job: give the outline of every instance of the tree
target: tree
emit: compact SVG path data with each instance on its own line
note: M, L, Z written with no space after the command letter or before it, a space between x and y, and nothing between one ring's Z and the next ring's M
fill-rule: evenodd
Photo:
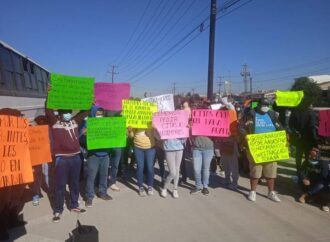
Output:
M291 91L304 91L304 97L300 105L300 107L305 108L310 106L311 104L316 105L320 102L320 97L321 99L322 92L321 88L317 85L317 83L307 77L298 77L300 78L296 78L294 83L291 88Z

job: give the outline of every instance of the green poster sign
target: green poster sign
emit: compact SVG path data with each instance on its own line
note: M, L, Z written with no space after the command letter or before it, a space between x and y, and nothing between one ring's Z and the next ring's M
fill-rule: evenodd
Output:
M51 73L51 80L50 78L51 85L51 89L48 93L47 108L54 109L62 109L83 110L87 110L91 108L93 102L94 90L94 78L89 77L85 77L69 76L53 73Z
M126 146L126 121L124 117L107 117L103 118L87 118L87 146L88 150L108 148L118 148Z

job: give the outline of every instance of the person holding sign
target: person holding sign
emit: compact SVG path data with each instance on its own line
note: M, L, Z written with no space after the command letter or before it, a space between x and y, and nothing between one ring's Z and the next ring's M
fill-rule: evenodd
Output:
M256 134L272 132L283 129L279 121L275 112L269 109L269 101L265 98L261 98L258 103L257 107L251 110L242 117L241 123L241 127L240 131L243 136L247 139L247 134ZM250 169L250 180L251 190L248 196L248 200L255 202L256 200L256 190L259 180L263 174L266 179L269 192L268 194L268 198L275 202L280 202L279 196L275 193L274 188L275 179L277 175L277 165L276 161L258 164L254 160L247 144L244 145L247 150L247 157L249 161Z
M155 145L154 132L153 128L143 129L133 129L130 127L128 127L128 132L130 137L134 137L134 150L135 158L137 165L137 178L139 190L139 195L144 198L145 192L143 184L144 173L143 175L144 168L145 163L147 167L147 186L148 184L147 194L150 196L154 194L153 190L154 176L154 162L156 150L155 149Z
M211 161L213 157L214 153L214 145L213 141L210 137L204 136L192 136L193 150L193 165L195 181L195 189L191 190L190 194L194 195L195 194L201 193L205 195L209 195L208 184L209 184L210 168ZM209 106L205 106L201 109L209 108ZM207 103L203 105L208 105Z
M27 184L17 184L13 186L1 186L0 189L0 240L9 240L9 236L8 229L19 226L23 226L27 223L21 220L19 215L23 209L25 204L24 200L25 186ZM21 112L15 109L8 108L0 109L0 114L9 118L12 117L20 118L23 114ZM24 164L31 162L27 159L23 160ZM2 173L0 173L2 175L1 180L4 181L5 179ZM13 126L15 126L19 123L13 122ZM27 127L28 123L25 124ZM0 124L0 129L2 126ZM31 174L32 177L32 171Z
M112 200L112 197L107 194L107 189L108 169L110 161L109 155L110 149L88 149L88 145L86 143L87 138L88 134L88 126L87 128L84 126L82 130L82 135L80 138L80 142L85 148L86 146L88 151L87 158L87 170L86 175L85 198L86 198L85 205L87 207L93 207L93 199L95 195L94 186L97 173L99 173L98 191L98 195L101 199L106 200ZM91 117L101 118L104 117L104 109L96 106L93 106L91 110Z
M54 110L46 108L46 115L51 125L54 144L55 166L55 201L53 222L59 222L63 209L66 186L69 182L70 196L70 203L69 208L71 212L82 213L87 211L79 208L78 200L79 196L79 182L81 166L80 149L78 125L81 124L84 118L88 116L89 111L81 111L76 116L72 117L72 110L66 110L60 109L58 117L54 115Z

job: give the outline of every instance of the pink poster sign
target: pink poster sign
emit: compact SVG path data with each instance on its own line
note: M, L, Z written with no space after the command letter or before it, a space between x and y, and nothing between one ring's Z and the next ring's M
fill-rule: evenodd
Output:
M94 92L95 96L94 99L95 105L103 108L107 110L118 111L122 110L122 100L125 99L129 99L130 95L130 84L128 83L108 83L96 82L94 88Z
M330 137L330 109L328 110L321 110L319 113L319 127L318 132L320 136Z
M192 110L192 135L197 136L203 136L224 137L228 137L230 132L229 131L229 112L225 110L220 110L198 109L194 109L196 110Z
M162 140L167 139L181 138L185 138L189 137L189 133L188 122L189 117L187 112L183 110L179 110L175 111L170 111L160 112L154 113L152 123L153 123L153 127L157 130Z

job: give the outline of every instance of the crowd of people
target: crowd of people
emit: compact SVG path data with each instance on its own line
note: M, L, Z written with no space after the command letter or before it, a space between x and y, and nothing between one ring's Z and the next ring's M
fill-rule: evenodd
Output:
M34 183L29 185L33 193L32 202L37 207L41 195L40 186L44 185L52 200L54 213L53 222L59 222L64 209L66 188L68 184L70 196L68 210L77 213L83 213L87 210L81 207L78 201L80 194L84 199L86 208L92 207L95 196L107 201L112 199L108 191L119 192L121 187L117 184L117 177L126 175L128 170L135 169L139 197L154 195L155 162L159 163L159 174L162 183L158 189L161 197L167 198L172 181L173 185L170 193L175 200L179 198L178 186L179 182L186 183L189 172L187 162L191 156L193 166L194 188L190 191L190 195L201 194L206 196L210 194L209 185L210 172L215 172L218 164L224 173L224 186L234 191L239 189L239 179L240 173L248 173L250 180L250 191L247 197L250 201L255 202L257 198L257 188L261 178L266 180L268 191L268 198L275 202L281 202L280 198L275 191L275 182L277 175L277 161L258 164L254 162L247 141L247 135L286 130L288 142L288 146L294 146L298 181L301 189L301 195L297 200L303 203L318 194L327 194L329 187L329 176L330 144L329 137L321 137L317 135L317 115L311 108L309 103L304 103L293 109L285 109L272 105L271 101L261 97L255 109L248 103L244 106L237 105L229 100L222 102L221 110L228 110L230 121L229 137L217 137L195 136L191 135L187 138L161 140L156 130L152 127L145 129L127 128L127 146L123 148L116 148L89 150L86 144L88 133L86 122L89 116L99 118L113 116L121 116L120 112L113 112L94 105L91 110L78 112L74 117L72 110L57 110L45 109L45 116L39 116L34 119L37 125L50 125L50 137L53 162L33 167L34 173ZM25 184L16 186L1 188L0 210L1 214L0 226L2 239L8 238L8 229L14 226L18 226L25 223L17 217L24 206L21 199L24 194ZM189 101L185 101L178 106L189 114L191 128L191 109ZM0 114L20 116L21 112L11 109L1 109ZM193 104L195 108L209 109L211 104L207 102L202 102L197 104ZM322 198L322 207L323 211L329 211L327 196ZM82 193L79 187L83 184ZM167 172L164 165L167 164Z

